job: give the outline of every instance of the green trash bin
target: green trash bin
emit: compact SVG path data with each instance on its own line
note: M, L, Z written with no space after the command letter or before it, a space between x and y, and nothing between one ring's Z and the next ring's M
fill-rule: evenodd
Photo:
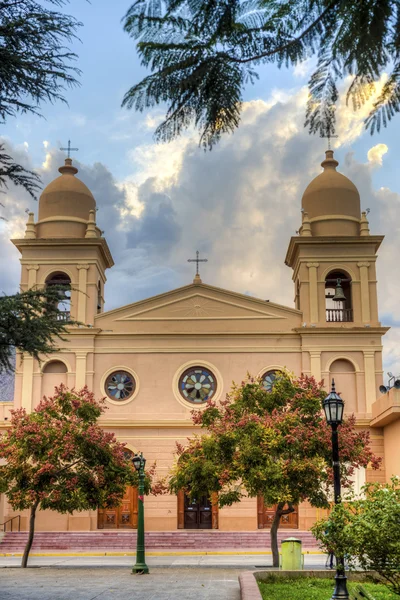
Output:
M280 559L281 557L280 565L282 570L302 570L304 565L302 550L302 544L301 540L293 537L281 541L281 550Z

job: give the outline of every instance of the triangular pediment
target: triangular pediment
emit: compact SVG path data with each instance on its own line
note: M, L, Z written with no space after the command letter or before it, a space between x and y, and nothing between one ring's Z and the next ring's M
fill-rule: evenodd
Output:
M117 326L125 325L129 331L128 322L137 329L147 328L146 322L152 331L159 327L168 326L169 330L180 331L179 322L184 328L186 323L191 322L196 330L196 323L206 325L207 330L215 329L221 331L226 329L267 330L286 330L300 325L301 319L300 311L268 302L249 296L203 284L193 284L129 305L96 316L96 325L102 328L111 321Z
M142 320L184 320L201 319L205 320L214 319L267 319L286 318L280 315L274 315L268 312L262 307L263 311L258 307L245 304L241 301L237 301L214 297L204 292L194 292L183 297L174 299L169 299L154 306L150 307L137 306L132 313L120 316L117 320L129 321Z

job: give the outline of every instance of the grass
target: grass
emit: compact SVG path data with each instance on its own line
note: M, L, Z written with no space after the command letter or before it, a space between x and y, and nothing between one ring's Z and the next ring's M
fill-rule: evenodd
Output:
M329 600L332 595L334 587L334 583L333 579L310 578L286 579L271 578L270 582L259 582L259 585L263 600ZM363 588L367 590L376 600L399 600L399 596L393 593L383 585L370 583L362 583ZM355 582L348 582L348 588L350 593L359 584Z

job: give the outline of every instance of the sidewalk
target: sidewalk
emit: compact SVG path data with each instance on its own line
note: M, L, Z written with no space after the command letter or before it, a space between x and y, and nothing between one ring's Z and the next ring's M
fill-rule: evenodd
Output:
M181 568L185 567L198 568L227 568L244 569L267 568L272 566L272 557L270 553L237 554L232 551L231 553L221 553L217 555L212 553L192 554L184 553L169 554L153 553L149 552L146 557L146 562L150 568ZM127 569L135 563L135 554L115 556L107 555L103 556L73 555L59 555L38 556L33 553L29 560L29 566L34 567L70 568L90 568L107 567L116 568L120 567ZM322 554L305 554L305 569L323 569L325 565L326 555ZM19 567L21 562L21 556L0 556L0 568L11 567Z

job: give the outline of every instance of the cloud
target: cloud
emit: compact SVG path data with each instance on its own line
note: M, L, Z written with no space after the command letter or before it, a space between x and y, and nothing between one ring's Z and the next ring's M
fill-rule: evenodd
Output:
M131 174L118 181L104 164L85 165L73 160L79 169L79 176L93 192L98 206L97 219L105 234L116 264L107 274L106 308L110 309L190 283L194 275L194 267L186 261L198 250L209 261L201 267L202 280L210 284L293 306L293 286L290 269L283 264L289 239L301 225L301 196L311 179L321 171L324 143L317 137L309 137L303 126L306 88L290 94L276 89L265 101L261 99L245 103L240 128L232 135L224 137L212 152L204 152L189 135L180 138L171 144L145 144L129 151ZM373 184L373 175L381 166L386 144L377 144L358 160L349 150L338 168L352 179L359 188L364 209L370 207L371 232L387 234L379 254L378 267L380 307L383 322L396 314L400 284L393 275L397 268L395 261L400 249L400 232L397 225L400 197L396 192L385 188L377 190ZM354 114L349 107L339 120L337 146L349 144L360 136L363 129L364 111ZM45 184L58 175L57 168L63 161L63 154L47 147L46 160L40 170ZM385 346L386 368L399 362L400 330L395 324ZM19 196L14 208L23 221L26 202ZM18 273L17 256L13 254L11 262Z
M381 166L383 157L388 151L388 146L385 144L381 143L376 145L371 148L370 149L367 154L368 161L372 164Z

